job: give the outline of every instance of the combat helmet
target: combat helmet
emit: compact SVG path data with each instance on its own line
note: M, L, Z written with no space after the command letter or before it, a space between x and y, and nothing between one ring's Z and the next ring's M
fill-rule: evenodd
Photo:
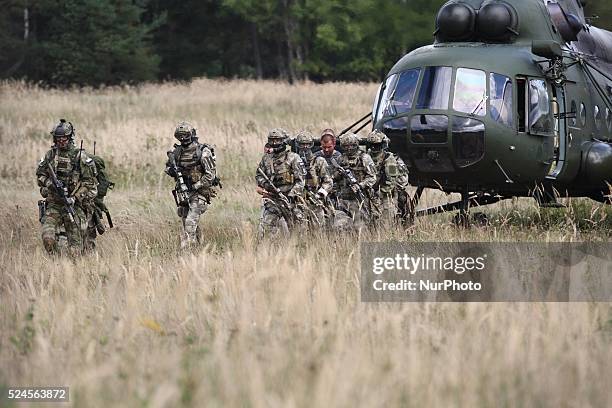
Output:
M287 137L287 133L284 129L280 128L275 128L271 130L270 129L267 140L268 145L273 148L281 146L285 141Z
M366 142L370 149L374 151L381 151L387 148L389 139L382 131L378 130L374 130L367 136Z
M310 149L314 146L314 142L313 137L311 133L307 131L300 131L296 137L296 141L300 149L302 148L306 148Z
M358 136L351 132L345 134L340 137L340 146L344 154L348 156L353 156L358 153L359 145L359 141Z
M50 133L54 139L62 137L68 137L72 142L74 135L74 128L71 122L68 122L64 119L60 119L59 123L53 127Z
M177 124L174 134L174 137L182 143L180 144L189 144L196 136L196 129L189 123L185 121L182 121Z

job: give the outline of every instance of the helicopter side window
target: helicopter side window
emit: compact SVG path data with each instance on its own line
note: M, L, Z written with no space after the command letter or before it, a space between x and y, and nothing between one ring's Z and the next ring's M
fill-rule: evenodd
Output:
M425 68L417 102L416 109L448 109L451 82L452 78L452 67L429 67Z
M531 79L529 82L529 111L529 129L531 133L538 134L548 134L553 132L553 122L551 119L551 113L549 96L545 81L541 79Z
M467 113L472 115L483 116L486 114L486 101L487 97L486 88L486 75L484 71L474 69L462 68L457 68L453 105L453 109L459 112Z
M612 113L609 108L606 108L606 127L609 132L612 132Z
M594 113L595 127L597 131L601 130L602 126L602 114L600 109L598 105L596 105L594 109Z
M492 119L499 123L513 128L513 86L512 81L509 77L491 72L490 77L490 115Z
M580 106L580 111L579 115L580 119L580 123L581 127L584 127L586 124L586 108L583 102Z

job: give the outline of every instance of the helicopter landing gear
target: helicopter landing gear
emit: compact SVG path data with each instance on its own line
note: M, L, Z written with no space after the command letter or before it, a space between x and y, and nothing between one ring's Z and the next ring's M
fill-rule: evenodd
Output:
M486 193L476 193L465 191L463 191L461 200L454 202L417 211L415 211L415 215L418 216L431 215L439 213L457 210L460 212L453 219L454 224L458 226L469 227L470 223L469 208L478 206L492 204L504 199L506 198L498 195L493 195ZM480 225L485 225L488 221L485 215L481 213L474 214L474 221ZM419 194L415 194L415 198L420 196ZM420 193L418 189L416 193Z

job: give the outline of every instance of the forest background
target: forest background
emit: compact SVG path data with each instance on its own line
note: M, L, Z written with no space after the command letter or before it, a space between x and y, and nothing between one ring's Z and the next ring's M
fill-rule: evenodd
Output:
M292 82L297 80L328 81L379 81L397 59L413 49L431 42L436 12L444 0L166 0L0 0L0 78L22 78L30 81L57 86L84 85L92 86L139 83L145 81L170 80L188 80L194 77L276 79ZM587 0L585 8L585 16L600 16L591 23L606 29L612 29L612 3L606 0Z

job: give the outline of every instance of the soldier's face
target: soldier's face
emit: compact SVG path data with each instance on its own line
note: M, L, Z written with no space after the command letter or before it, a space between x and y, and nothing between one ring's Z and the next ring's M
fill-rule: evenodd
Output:
M335 143L334 141L329 139L325 139L325 140L321 142L321 148L323 152L323 154L327 157L331 157L335 149Z
M62 137L57 137L55 140L55 142L58 148L63 149L67 148L69 144L69 138L64 136Z

